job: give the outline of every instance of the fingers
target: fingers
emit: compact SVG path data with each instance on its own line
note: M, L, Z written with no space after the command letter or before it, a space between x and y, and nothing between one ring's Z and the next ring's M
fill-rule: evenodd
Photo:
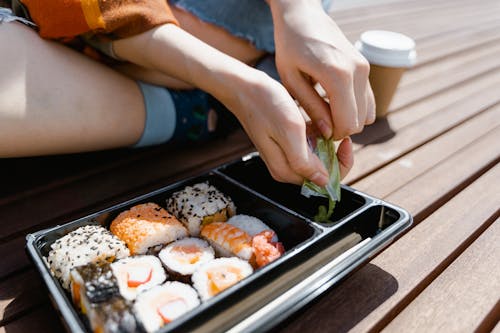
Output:
M359 127L358 112L357 104L352 74L346 71L342 71L337 76L323 84L330 100L330 106L333 123L333 139L338 140L360 131Z
M288 90L299 102L321 133L326 138L330 138L332 135L333 124L332 123L330 111L328 104L318 93L313 87L312 83L302 74L298 71L291 71L283 75L283 81Z
M368 102L369 104L367 87L369 71L369 63L363 59L358 62L355 68L354 77L354 84L356 101L357 111L357 130L360 132L365 124L368 111Z
M328 178L326 171L317 157L309 150L307 153L307 157L290 154L290 151L284 149L276 142L269 137L269 142L262 143L259 148L260 154L273 178L278 181L292 183L299 185L303 183L304 179L308 179L320 186L326 185ZM284 154L286 150L287 155Z
M352 141L351 141L350 137L346 137L339 145L337 151L337 155L339 162L340 176L342 180L348 173L352 167L354 162L353 153Z
M369 82L367 82L367 97L366 95L367 103L367 113L365 121L365 125L373 124L376 118L376 111L374 94L371 87Z

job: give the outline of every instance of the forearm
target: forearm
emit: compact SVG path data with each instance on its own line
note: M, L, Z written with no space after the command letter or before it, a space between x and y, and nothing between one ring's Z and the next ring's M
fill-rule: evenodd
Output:
M125 39L116 41L113 46L118 56L144 67L159 70L163 73L183 81L208 92L223 102L230 100L237 91L236 87L243 85L244 81L252 77L256 74L254 69L239 61L223 53L203 42L176 26L168 24L151 30L140 35Z

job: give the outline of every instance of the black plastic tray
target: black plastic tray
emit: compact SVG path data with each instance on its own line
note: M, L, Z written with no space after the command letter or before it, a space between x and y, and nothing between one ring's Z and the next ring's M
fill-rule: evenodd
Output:
M173 192L195 183L207 181L232 198L237 208L237 213L258 217L275 230L286 251L282 257L257 271L239 283L217 295L175 321L163 327L159 332L214 331L263 331L272 327L317 296L319 290L324 290L335 283L378 251L411 224L412 218L405 210L345 186L342 187L341 200L337 205L331 223L315 223L313 218L319 204L326 204L326 198L306 198L300 195L300 187L274 181L257 154L251 154L236 161L221 166L201 175L178 182L63 225L36 232L27 236L27 251L45 283L54 305L68 330L74 332L89 332L90 328L85 318L74 309L69 295L51 274L43 259L48 253L53 242L67 233L83 225L95 222L107 227L116 215L134 205L145 202L155 202L165 208L165 201ZM280 286L280 281L287 273L299 268L316 256L325 256L324 251L353 231L361 236L362 242L352 249L341 253L332 253L327 262L304 275L301 280L308 282L287 286ZM238 313L227 316L227 311L266 287L271 283L277 284L276 292L271 299L263 299L252 306L243 306Z

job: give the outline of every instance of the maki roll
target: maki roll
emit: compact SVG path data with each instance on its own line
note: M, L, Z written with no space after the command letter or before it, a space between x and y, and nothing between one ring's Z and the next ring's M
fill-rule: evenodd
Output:
M159 256L170 275L177 280L180 280L187 283L191 280L191 276L198 267L204 263L214 259L214 249L204 240L197 238L184 238L170 244L160 251Z
M187 236L187 230L176 218L158 205L154 203L145 203L133 207L128 210L121 213L112 221L110 228L111 232L126 243L132 254L145 254L151 248L168 243Z
M232 258L218 258L206 263L196 270L192 277L193 285L204 302L220 292L230 287L253 273L252 267L248 262L233 256Z
M73 303L80 309L82 313L86 314L91 307L95 304L107 301L114 297L119 295L119 289L117 281L112 271L109 263L104 262L102 263L92 263L85 265L76 267L71 270L71 292Z
M123 298L118 296L111 299L105 302L97 304L91 307L87 316L89 319L93 332L106 333L138 333L145 332L141 324L137 319L134 313L132 305Z
M111 333L143 332L142 327L135 317L132 306L127 300L120 296L118 282L112 271L110 263L105 262L103 263L93 263L82 266L79 266L71 270L71 291L73 302L82 313L86 315L94 332Z
M70 271L75 267L98 262L111 262L117 259L124 258L131 255L125 243L116 237L102 226L94 225L88 225L79 228L56 240L52 245L46 260L53 275L60 280L63 287L68 290L70 286Z
M111 264L111 268L117 281L120 293L126 300L134 300L137 296L140 293L164 282L167 277L160 261L157 257L149 255L143 255L126 258L115 262Z
M215 249L219 256L228 257L236 256L247 261L252 261L253 257L252 238L244 231L230 224L222 222L215 222L202 227L201 236L207 240Z
M200 304L198 296L195 290L190 285L175 281L169 281L162 285L153 288L143 293L138 296L134 306L135 313L139 317L147 332L154 332L164 325L169 323Z
M213 222L224 222L236 213L236 208L232 200L213 186L206 182L196 184L192 186L188 186L182 190L174 193L167 201L167 209L175 215L188 229L192 236L198 236L202 226Z

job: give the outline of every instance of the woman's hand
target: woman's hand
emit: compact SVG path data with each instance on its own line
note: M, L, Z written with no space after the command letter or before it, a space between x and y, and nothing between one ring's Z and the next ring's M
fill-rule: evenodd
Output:
M365 125L373 122L375 118L375 106L373 94L368 80L369 64L345 37L333 20L325 13L319 0L269 0L272 12L275 27L276 61L278 70L283 83L288 90L299 102L322 133L324 137L328 138L332 136L337 140L361 131ZM324 100L314 88L316 82L320 84L327 94L329 104Z
M278 181L302 184L304 178L308 179L321 186L325 185L328 180L328 173L317 156L313 154L307 142L305 121L296 104L283 86L265 74L254 70L251 76L246 77L244 85L235 89L238 93L238 98L227 103L227 107L233 110L249 136L259 151L273 177ZM338 155L341 167L341 175L345 176L352 166L352 148L350 140L346 139L340 146Z

